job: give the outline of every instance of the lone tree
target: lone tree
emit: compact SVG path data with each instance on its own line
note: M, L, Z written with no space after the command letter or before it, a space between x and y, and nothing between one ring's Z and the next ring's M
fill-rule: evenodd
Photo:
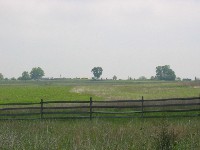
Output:
M95 79L99 79L102 74L103 70L101 67L95 67L90 71L93 72L94 77Z
M4 78L3 74L1 72L0 74L0 80L3 80Z
M166 66L157 66L156 69L156 78L160 80L175 80L176 78L175 72L171 69L170 70L170 66L168 65L164 65Z
M117 76L115 74L113 77L113 80L117 80Z
M26 71L25 70L22 74L22 77L19 79L24 80L30 80L31 78L28 72Z
M140 76L138 80L146 80L148 79L144 76Z
M31 80L32 79L36 80L42 78L44 76L44 72L40 67L39 67L32 68L32 71L30 73Z

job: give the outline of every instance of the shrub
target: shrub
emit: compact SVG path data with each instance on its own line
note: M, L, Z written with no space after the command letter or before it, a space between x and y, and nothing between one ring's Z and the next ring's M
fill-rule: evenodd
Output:
M173 129L170 129L168 124L165 122L164 121L161 125L160 129L156 133L154 138L155 142L155 149L158 150L171 150L175 149L176 145L177 145L178 137L176 133L175 133Z

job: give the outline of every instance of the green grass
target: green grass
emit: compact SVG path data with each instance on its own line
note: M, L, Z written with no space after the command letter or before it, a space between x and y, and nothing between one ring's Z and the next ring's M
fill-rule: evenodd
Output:
M42 149L62 150L66 149L79 150L117 150L128 149L132 150L161 149L200 149L200 130L199 126L200 122L200 117L195 118L153 119L94 119L90 122L89 119L79 120L21 120L0 121L0 149L31 149L35 150ZM181 97L188 97L199 96L200 90L200 83L196 82L152 82L148 81L144 82L132 81L101 81L79 80L66 80L62 81L30 81L26 82L16 81L6 81L0 82L0 103L19 102L40 102L41 98L45 100L89 100L90 95L95 100L105 100L128 99L141 99L142 95L146 99Z
M0 86L0 101L1 103L18 102L40 102L40 99L49 100L89 100L89 97L92 96L95 98L97 97L95 95L87 94L83 94L75 93L71 92L72 87L70 86L66 86L46 85L11 85L13 86L7 85L2 85L4 86Z
M175 120L128 120L95 120L91 121L87 120L78 120L58 121L54 120L40 121L0 121L0 149L43 149L62 150L67 149L76 150L116 150L129 149L133 150L150 149L159 149L161 146L166 147L165 145L168 141L170 142L168 147L171 146L175 149L200 149L200 136L199 119L180 119L179 121Z
M72 91L78 93L82 94L85 93L89 94L96 95L103 98L108 100L123 99L141 99L142 95L146 99L152 99L165 98L184 97L191 97L195 96L197 97L199 95L200 89L195 88L186 86L183 86L175 84L171 84L166 83L164 84L160 84L156 83L158 84L146 84L126 85L108 85L88 86L80 86L74 87Z
M200 83L195 83L188 84L180 82L152 82L148 81L144 82L129 81L106 81L76 80L66 80L62 81L31 81L27 82L17 81L0 82L0 103L15 102L38 102L42 99L47 100L89 100L89 97L92 96L94 100L107 100L130 99L141 99L142 95L146 99L168 98L181 97L195 97L199 96L200 92Z

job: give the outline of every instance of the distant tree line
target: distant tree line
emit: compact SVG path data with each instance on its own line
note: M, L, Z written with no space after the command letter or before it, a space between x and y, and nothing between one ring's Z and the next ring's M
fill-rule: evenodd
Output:
M176 76L175 71L172 70L169 65L165 65L163 66L157 66L156 69L156 75L151 77L150 80L164 80L168 81L181 80L181 78L177 77ZM22 72L22 75L17 79L20 80L37 80L42 78L45 74L42 68L38 67L34 67L30 72L30 73L27 71ZM93 80L99 80L103 72L103 71L102 67L94 67L91 71L93 74ZM141 76L137 79L130 77L128 77L128 80L148 80L145 76ZM7 80L7 78L4 78L3 74L1 72L0 75L0 80ZM111 80L117 80L117 76L115 74ZM183 79L183 81L188 81L192 79L190 79ZM10 79L13 80L17 80L14 77ZM195 77L195 80L200 80L199 78ZM120 80L119 78L118 80ZM102 81L102 78L101 79Z
M32 80L30 79L35 80L37 80L42 78L45 74L42 68L38 67L35 67L34 69L33 67L30 73L28 71L24 71L22 74L22 76L17 79L21 80Z
M176 79L176 77L175 72L171 69L169 65L165 65L163 66L157 66L156 69L156 75L155 77L153 76L152 75L151 80L167 80L172 81ZM93 72L94 77L92 78L95 80L99 79L102 74L103 70L102 67L95 67L90 71ZM140 79L138 80L144 80L148 79L144 76L142 76L138 78ZM117 80L117 76L115 74L113 77L113 80ZM128 80L132 80L132 78L130 77L128 77Z
M45 74L42 68L38 67L34 67L34 69L33 67L30 73L28 71L24 71L20 77L17 79L20 80L37 80L42 78ZM8 80L8 78L4 78L3 74L1 72L0 75L0 80ZM11 80L17 80L16 78L12 77Z

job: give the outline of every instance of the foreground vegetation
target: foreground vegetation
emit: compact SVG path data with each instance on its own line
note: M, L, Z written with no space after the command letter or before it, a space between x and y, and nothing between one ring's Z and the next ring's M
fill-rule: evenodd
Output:
M200 130L199 126L200 122L200 117L195 118L157 119L93 119L91 122L89 119L81 120L22 120L0 121L0 149L53 149L94 150L98 150L103 149L112 150L131 149L135 150L148 149L200 149ZM88 100L91 95L94 100L129 99L139 99L143 96L147 99L179 97L188 97L199 96L200 90L200 82L156 82L114 81L77 81L67 80L65 81L39 81L21 82L17 81L13 82L0 82L0 103L17 102L39 102L41 98L48 100Z
M200 149L200 138L199 117L194 119L187 119L171 120L167 119L155 120L125 120L95 120L91 121L87 120L72 120L58 121L54 120L40 121L0 121L0 149L49 149L55 150L56 149L91 150L100 150L104 149L106 150L139 149L137 150L146 149L182 149Z

